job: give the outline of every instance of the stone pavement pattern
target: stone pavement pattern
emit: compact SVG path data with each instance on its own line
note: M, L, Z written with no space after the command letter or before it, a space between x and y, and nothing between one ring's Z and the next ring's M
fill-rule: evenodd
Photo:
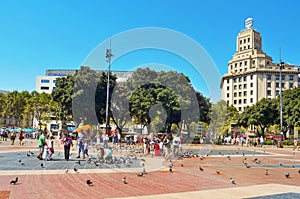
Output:
M201 151L231 150L232 154L229 159L226 155L220 155L208 156L201 160L198 158L185 158L173 162L173 173L170 173L166 167L170 162L165 162L160 158L144 157L146 160L146 168L150 171L152 167L158 168L141 177L136 177L141 168L115 169L79 169L78 175L71 169L67 175L62 167L57 170L38 169L24 170L0 170L0 198L102 198L120 198L124 197L135 198L235 198L247 198L288 192L295 193L300 193L300 175L298 172L300 165L300 151L293 152L290 148L279 149L265 148L256 148L260 155L244 155L234 153L244 150L252 150L255 148L249 147L242 149L237 147L227 146L217 146L213 147L209 145L201 147ZM34 145L24 146L0 145L0 157L9 152L27 151L29 150L33 151L37 149ZM17 176L20 178L18 185L10 185L9 182ZM247 169L243 163L244 158L247 158L246 162L252 167ZM86 179L90 179L94 185L89 187L86 183ZM231 184L229 181L230 176L235 179L236 185ZM127 177L128 184L122 184L122 178ZM253 162L254 157L262 161L260 164ZM287 172L291 174L290 178L284 177ZM266 169L268 169L270 175L264 175ZM222 174L216 174L216 169L220 170ZM199 166L203 167L204 171L199 171ZM62 148L57 147L56 153ZM199 150L199 146L195 147ZM293 163L295 168L292 168Z

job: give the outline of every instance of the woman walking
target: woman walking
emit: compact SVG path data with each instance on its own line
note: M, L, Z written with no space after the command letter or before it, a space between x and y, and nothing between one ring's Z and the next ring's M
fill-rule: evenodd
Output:
M70 151L71 144L73 146L72 140L72 136L71 136L66 132L65 132L61 140L64 146L64 152L65 160L68 161L69 161Z

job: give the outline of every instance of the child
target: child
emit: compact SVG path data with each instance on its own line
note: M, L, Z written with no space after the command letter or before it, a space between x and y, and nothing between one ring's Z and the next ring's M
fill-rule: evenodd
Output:
M54 139L53 141L54 138L52 134L50 137L48 146L49 146L50 159L52 159L52 156L54 152Z
M43 159L46 160L50 160L50 147L46 146L45 145L45 149L43 155Z

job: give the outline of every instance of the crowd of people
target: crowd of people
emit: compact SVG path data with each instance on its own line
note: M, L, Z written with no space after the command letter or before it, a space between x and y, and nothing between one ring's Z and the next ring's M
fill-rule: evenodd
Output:
M121 135L118 131L114 131L112 135L102 132L102 134L93 134L88 131L80 130L75 137L71 132L67 131L61 132L56 143L62 143L64 154L64 159L69 162L71 150L77 150L77 154L76 159L80 159L90 161L89 148L91 144L99 146L97 148L99 156L106 162L111 162L113 150L112 146L117 145L123 141L125 145L132 147L138 148L142 150L143 155L162 156L166 159L171 159L171 157L176 157L183 154L183 136L179 134L166 133L162 134L155 134L151 133L147 135L143 135L138 133L129 136L125 136L124 140L121 140ZM55 145L55 136L51 133L53 132L45 130L36 132L38 143L39 153L37 158L41 160L53 160L54 149ZM221 138L223 144L260 147L264 147L265 141L263 137L257 137L251 138L242 136L230 137L232 136L224 137ZM2 129L0 131L1 141L10 141L10 145L14 145L17 139L20 146L24 145L23 141L25 137L23 131L19 129L11 128L9 132ZM294 150L298 148L298 139L294 139ZM273 146L278 147L278 140L273 140Z

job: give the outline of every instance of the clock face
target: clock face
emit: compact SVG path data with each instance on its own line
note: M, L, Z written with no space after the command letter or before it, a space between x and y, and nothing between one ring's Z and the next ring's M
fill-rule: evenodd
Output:
M251 18L247 18L245 21L245 27L248 29L252 27L253 23L253 19Z

